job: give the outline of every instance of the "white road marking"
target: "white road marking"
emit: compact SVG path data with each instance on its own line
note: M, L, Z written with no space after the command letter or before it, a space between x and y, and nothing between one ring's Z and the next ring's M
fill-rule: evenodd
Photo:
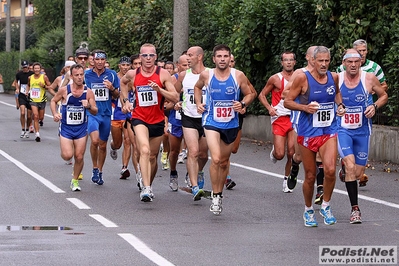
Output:
M399 204L394 203L363 195L359 194L358 197L360 199L379 204L394 208L399 209ZM251 167L236 163L229 163L234 166L263 174L272 176L284 179L284 175L278 174L271 172ZM348 195L346 191L334 188L334 193L340 193L338 194ZM297 180L298 183L303 183L303 180Z
M110 227L108 228L115 227L119 227L114 223L101 215L95 214L90 214L89 216L96 220L106 227Z
M170 262L151 249L143 242L132 234L128 233L120 233L122 234L117 234L125 240L139 252L145 256L150 260L156 264L158 265L167 266L173 266L174 264Z
M67 198L67 200L71 202L73 204L80 209L91 209L90 207L80 200L76 198Z
M43 177L31 170L22 163L12 157L8 154L1 150L0 149L0 154L7 159L13 163L22 170L33 177L44 185L50 189L55 193L65 193L65 192Z

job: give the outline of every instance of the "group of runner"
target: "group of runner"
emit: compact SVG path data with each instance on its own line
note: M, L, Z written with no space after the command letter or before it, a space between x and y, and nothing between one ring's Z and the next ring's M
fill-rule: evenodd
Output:
M360 210L358 203L358 181L360 186L364 186L368 180L364 173L369 151L369 140L371 133L371 119L375 114L377 109L386 104L388 97L386 92L387 87L384 75L380 66L366 58L367 50L367 43L363 40L358 40L353 43L353 48L347 49L342 59L342 65L338 69L336 73L328 71L331 57L329 49L323 46L310 46L306 54L307 66L294 71L296 60L294 52L287 51L281 54L282 71L270 77L259 96L259 100L268 110L271 116L272 128L274 140L270 158L274 163L278 160L282 160L287 152L287 159L283 184L283 192L290 193L296 187L299 164L303 162L305 177L303 187L303 192L305 203L305 210L303 216L305 226L312 227L318 226L312 202L315 183L317 179L317 191L314 203L321 205L320 212L326 225L336 224L336 219L333 214L330 206L330 202L336 179L336 161L338 152L341 158L340 180L345 182L351 205L350 224L362 223ZM272 93L272 104L268 102L265 96Z
M73 177L70 186L72 191L80 191L79 181L82 177L83 159L86 147L87 136L91 136L90 151L92 162L92 181L98 185L104 185L103 168L107 153L108 138L111 132L110 155L115 161L118 156L117 150L123 145L121 179L130 177L128 166L131 157L134 165L141 202L151 202L155 198L152 186L157 170L157 158L163 141L162 170L170 169L170 188L174 191L179 190L176 166L181 152L183 138L187 147L187 172L185 180L196 202L205 196L204 185L204 167L208 160L208 149L211 157L209 172L212 189L210 211L217 215L222 212L223 187L230 189L237 185L229 176L230 154L237 151L241 134L242 116L257 94L247 77L240 71L234 68L234 58L229 47L225 45L215 45L212 58L216 68L204 67L204 50L198 46L191 47L178 60L175 67L171 61L162 66L157 65L157 55L155 46L147 43L141 46L139 54L119 59L119 73L106 67L107 53L101 50L89 51L83 47L76 50L74 61L67 61L65 72L58 81L58 93L45 75L40 73L40 64L34 63L34 73L27 72L24 67L17 77L19 81L17 91L20 106L31 104L33 113L36 141L40 141L39 129L41 113L45 106L47 89L52 95L51 108L55 122L60 123L59 132L62 158L67 161L74 159ZM368 155L371 120L376 110L387 102L386 85L382 70L374 62L366 60L367 44L364 40L357 40L353 47L345 52L339 74L328 71L331 56L328 48L321 46L310 46L306 55L308 66L294 71L296 56L292 51L280 54L283 71L271 76L258 98L270 113L274 139L270 159L274 162L282 160L287 153L283 192L292 192L295 187L300 163L303 162L305 177L303 188L305 207L303 218L306 226L318 226L312 202L315 182L317 178L317 192L315 203L321 205L320 213L324 219L324 223L330 225L336 222L331 210L330 201L335 183L335 167L338 151L342 159L341 180L345 182L352 208L350 223L361 223L361 216L358 204L357 180L363 177ZM29 121L22 120L22 114L26 112L21 110L21 122L24 137ZM90 55L93 59L90 67L85 66ZM272 93L271 105L265 97ZM377 96L374 103L372 93Z

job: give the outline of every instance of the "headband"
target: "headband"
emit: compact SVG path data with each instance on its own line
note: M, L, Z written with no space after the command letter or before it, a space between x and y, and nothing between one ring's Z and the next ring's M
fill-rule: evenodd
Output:
M106 59L107 57L106 53L102 52L96 52L98 53L94 53L94 58L102 58Z
M361 58L361 55L359 54L354 53L352 54L345 54L343 58L343 60L347 59L348 58L354 57L355 58Z

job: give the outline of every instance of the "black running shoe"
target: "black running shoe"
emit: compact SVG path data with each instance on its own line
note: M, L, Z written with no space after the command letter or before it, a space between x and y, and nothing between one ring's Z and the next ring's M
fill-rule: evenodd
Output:
M297 183L297 176L299 172L299 164L297 163L292 159L292 164L290 174L287 180L287 187L292 190L293 189L294 189Z

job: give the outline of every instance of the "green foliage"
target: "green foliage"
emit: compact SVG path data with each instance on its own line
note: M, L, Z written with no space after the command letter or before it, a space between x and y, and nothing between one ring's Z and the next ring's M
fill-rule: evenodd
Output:
M36 33L40 36L43 34L53 30L56 28L65 28L65 0L52 0L50 5L48 0L34 0L35 9L34 20ZM85 37L81 40L87 40L87 36L88 28L87 30L88 17L87 13L88 7L88 1L72 0L73 12L73 27L84 27ZM96 7L96 1L93 1L93 11L97 10ZM95 12L93 12L93 17L95 17Z
M37 36L35 30L34 32L33 24L33 20L28 20L27 22L26 20L25 37L25 49L29 49L31 47L35 44L37 40ZM11 50L16 51L20 50L20 26L19 22L16 22L11 24ZM4 19L0 25L0 51L5 51L6 35L6 28L5 30L6 24Z
M3 85L5 92L9 92L13 89L11 85L19 68L19 52L2 52L4 53L0 53L0 73L2 74L3 78Z
M153 43L157 48L158 58L170 59L173 52L172 47L173 28L172 17L173 5L172 1L152 0L154 1L138 0L127 0L125 1L108 1L103 12L99 14L92 27L92 37L90 41L91 48L95 48L100 47L108 52L110 56L119 57L125 55L131 55L139 52L140 46L144 43Z

